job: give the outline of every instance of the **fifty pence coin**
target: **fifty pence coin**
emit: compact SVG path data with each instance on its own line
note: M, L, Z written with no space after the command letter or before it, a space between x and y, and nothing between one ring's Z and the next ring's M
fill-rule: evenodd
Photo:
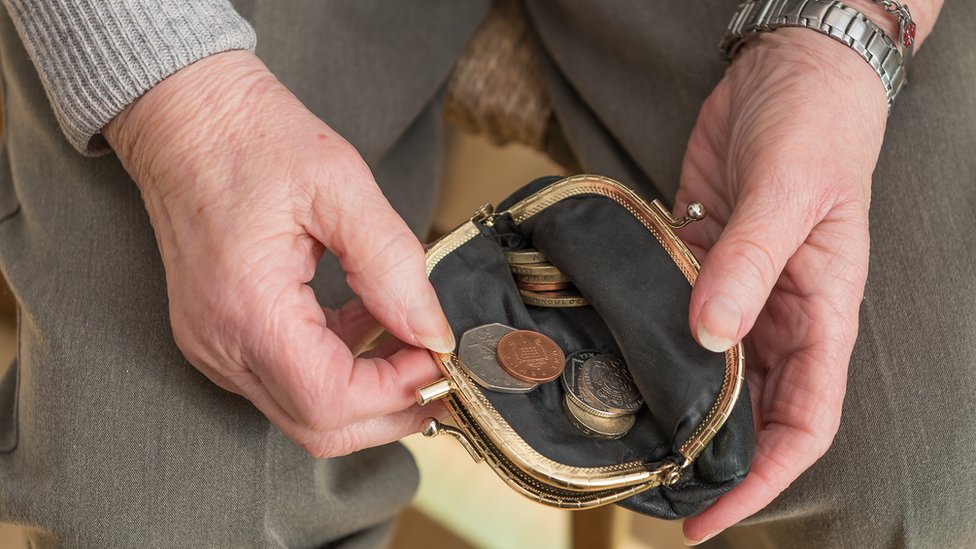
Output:
M564 308L581 307L589 305L588 301L579 294L574 291L560 291L539 292L523 289L519 289L523 302L529 305L540 307L557 308Z
M515 331L514 328L496 323L479 326L465 332L460 339L458 353L460 364L465 370L478 384L487 389L500 392L511 393L526 393L536 388L537 384L517 379L506 372L500 365L497 359L497 348L499 340L505 335Z
M563 370L565 358L563 352L553 340L543 334L529 330L518 330L505 334L499 341L497 347L498 361L507 372L516 378L527 382L540 383L551 381L559 377Z
M640 409L644 402L623 360L616 356L609 354L604 354L587 359L580 371L579 384L582 393L602 408L612 412L627 413L635 413Z
M507 262L512 265L542 263L546 263L548 260L542 253L534 249L523 249L525 250L506 251L505 254Z
M627 412L613 411L608 409L587 394L583 392L580 386L581 371L585 362L590 358L604 354L604 352L595 350L583 350L572 353L567 357L561 381L567 397L573 400L577 407L592 415L605 418L612 418L627 415Z
M613 439L621 438L633 427L636 421L636 415L632 414L611 418L606 418L592 415L581 409L567 394L563 400L563 406L569 420L586 435L596 438Z

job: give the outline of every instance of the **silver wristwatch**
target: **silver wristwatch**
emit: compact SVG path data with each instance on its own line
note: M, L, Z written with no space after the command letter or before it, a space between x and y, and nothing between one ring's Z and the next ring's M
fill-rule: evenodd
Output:
M898 15L901 27L897 45L881 28L861 13L837 1L827 0L751 0L742 3L737 9L719 46L726 59L731 60L747 38L761 32L771 31L784 27L803 27L819 32L843 43L855 50L878 74L885 88L890 112L895 98L907 81L905 67L911 56L915 34L915 26L906 7L895 2L882 1L887 10Z

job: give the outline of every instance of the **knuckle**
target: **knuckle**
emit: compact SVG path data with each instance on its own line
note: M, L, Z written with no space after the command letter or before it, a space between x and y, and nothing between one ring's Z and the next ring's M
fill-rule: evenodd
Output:
M336 429L342 425L342 419L337 416L337 410L342 408L342 402L332 402L330 406L325 403L326 399L321 395L315 395L307 390L304 395L298 395L293 399L294 419L305 428L313 432L322 433Z
M340 381L344 372L349 369L343 366L349 361L348 350L333 348L319 361L314 365L306 368L294 367L290 369L303 377L295 385L301 388L299 393L292 396L295 417L293 418L304 427L314 432L324 433L338 429L348 422L348 413L354 406L346 399L344 389L346 384Z
M413 271L420 271L422 264L422 248L415 236L403 227L396 227L384 234L369 247L369 252L353 257L349 268L352 272L359 273L369 272L371 276L378 278L388 278L392 275L405 275Z
M354 427L347 428L327 433L303 444L303 448L312 456L320 459L341 457L350 454L358 449L361 445L361 440L360 431Z

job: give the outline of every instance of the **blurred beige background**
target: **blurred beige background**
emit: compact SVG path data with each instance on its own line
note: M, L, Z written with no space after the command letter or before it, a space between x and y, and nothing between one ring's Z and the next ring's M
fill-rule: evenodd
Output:
M420 489L412 505L399 520L393 543L395 549L431 548L436 549L493 548L670 549L683 546L679 522L667 522L636 515L614 506L587 511L571 512L544 507L514 493L484 464L475 464L455 440L449 437L430 439L414 436L405 441L416 457L421 473ZM482 137L463 133L448 126L448 147L442 179L443 183L432 234L441 234L467 219L485 202L496 204L514 190L536 177L561 173L561 168L533 150L517 145L496 147ZM16 353L16 317L14 301L4 284L0 289L0 374ZM0 549L27 549L17 527L0 525Z

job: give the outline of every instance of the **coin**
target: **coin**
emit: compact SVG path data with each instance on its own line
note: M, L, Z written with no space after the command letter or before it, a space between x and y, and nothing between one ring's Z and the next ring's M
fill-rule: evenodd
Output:
M577 406L587 412L598 417L609 418L619 417L627 413L607 409L587 394L582 391L579 385L580 373L585 362L590 358L604 354L602 351L590 350L581 350L570 354L567 358L561 379L562 385L568 397L572 399Z
M610 418L595 416L578 407L575 401L571 399L568 393L563 400L563 407L571 423L587 435L595 438L614 439L621 438L632 428L636 421L636 414L631 414Z
M560 376L564 367L564 356L562 351L554 341L541 333L529 330L517 330L506 334L498 341L497 348L498 361L507 372L516 378L524 381L539 383L551 381Z
M514 378L501 367L497 359L497 346L500 339L505 335L515 331L514 328L496 323L479 326L467 331L462 335L459 345L458 355L461 366L480 386L493 391L508 393L526 393L536 388L537 384Z
M541 307L556 308L563 308L580 307L589 305L588 301L583 297L574 291L560 291L538 292L529 290L519 289L523 302L529 305Z
M639 410L643 404L643 398L637 389L627 368L622 359L610 354L603 354L587 359L579 373L579 384L581 392L602 408L611 412L628 413L633 413Z
M539 291L550 291L566 289L573 285L569 282L537 283L529 283L516 281L516 285L520 290Z
M522 250L506 251L505 254L507 262L512 265L520 264L547 263L547 258L542 253L537 250L531 248Z
M566 276L556 267L547 263L541 263L543 264L510 265L510 268L513 273L517 275L539 275Z
M567 283L571 281L567 276L559 272L560 273L538 274L529 274L513 273L515 280L519 282L536 284L545 283Z

